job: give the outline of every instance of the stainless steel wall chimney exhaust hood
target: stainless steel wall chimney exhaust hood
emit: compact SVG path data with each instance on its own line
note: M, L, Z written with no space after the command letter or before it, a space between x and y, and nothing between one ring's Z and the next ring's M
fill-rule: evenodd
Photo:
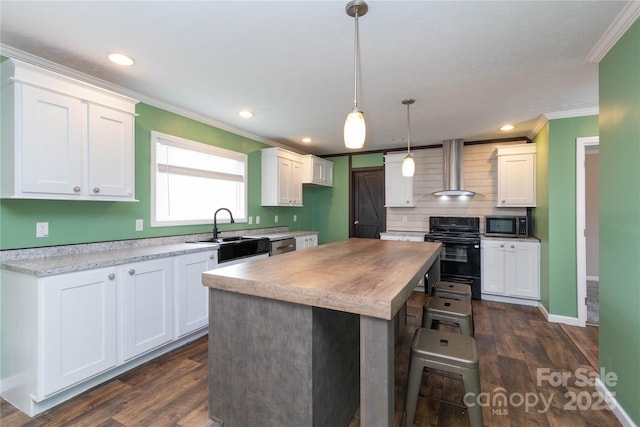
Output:
M433 195L438 196L472 196L476 194L472 191L464 190L464 164L463 160L464 140L462 139L443 140L443 149L444 163L443 168L444 188L442 191L434 192Z

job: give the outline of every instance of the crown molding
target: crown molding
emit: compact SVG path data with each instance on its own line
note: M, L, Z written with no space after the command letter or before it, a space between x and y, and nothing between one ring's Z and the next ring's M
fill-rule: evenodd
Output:
M534 138L548 122L549 120L546 116L545 114L540 114L537 119L528 135L526 136L531 140L535 139Z
M590 107L592 108L587 108L571 110L554 112L544 113L544 116L549 120L570 118L581 117L586 116L599 115L599 107Z
M627 3L608 28L586 57L585 61L592 63L599 63L622 36L631 26L640 15L640 1L636 0L632 0Z
M20 50L4 44L0 43L0 54L12 58L32 64L48 70L54 72L127 96L149 105L217 128L259 142L272 146L276 146L290 150L291 147L242 130L216 120L207 116L172 104L154 97L130 90L106 81L45 59Z

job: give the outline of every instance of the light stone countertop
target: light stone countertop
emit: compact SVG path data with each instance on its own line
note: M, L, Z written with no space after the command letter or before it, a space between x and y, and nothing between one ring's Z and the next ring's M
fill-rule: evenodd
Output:
M126 248L103 251L21 260L5 261L2 265L3 269L18 273L41 277L111 266L193 253L213 251L219 249L217 244L178 243L166 245Z
M284 239L310 235L315 234L316 236L319 232L305 231L288 231L284 232L260 234L258 235L261 237L268 237L271 241L275 241Z
M42 277L148 260L192 253L212 251L218 249L218 245L210 243L204 244L184 243L188 241L204 240L211 237L211 233L171 236L156 238L59 246L2 251L1 268L6 270L38 277ZM312 231L287 231L285 226L271 229L241 230L233 232L221 232L220 237L236 236L243 236L266 237L273 240L319 233Z

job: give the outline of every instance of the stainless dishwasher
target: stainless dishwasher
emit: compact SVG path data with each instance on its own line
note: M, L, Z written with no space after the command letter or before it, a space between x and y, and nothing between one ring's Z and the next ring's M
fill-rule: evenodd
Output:
M273 256L296 250L296 242L295 238L286 238L279 240L271 241L270 256Z

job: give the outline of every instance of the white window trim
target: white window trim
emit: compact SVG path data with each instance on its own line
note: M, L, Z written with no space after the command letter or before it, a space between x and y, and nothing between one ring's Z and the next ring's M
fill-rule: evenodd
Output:
M242 153L175 136L155 131L151 131L150 146L151 153L150 172L150 181L151 185L150 192L151 216L150 223L151 227L163 227L189 225L212 225L214 212L211 213L211 219L205 220L179 221L156 221L156 166L157 162L156 143L158 139L168 140L177 145L180 145L191 150L232 158L243 161L244 165L245 186L244 197L244 205L245 209L242 215L233 216L236 223L243 223L247 222L248 211L248 158L247 154ZM221 219L218 223L229 223L229 219Z

